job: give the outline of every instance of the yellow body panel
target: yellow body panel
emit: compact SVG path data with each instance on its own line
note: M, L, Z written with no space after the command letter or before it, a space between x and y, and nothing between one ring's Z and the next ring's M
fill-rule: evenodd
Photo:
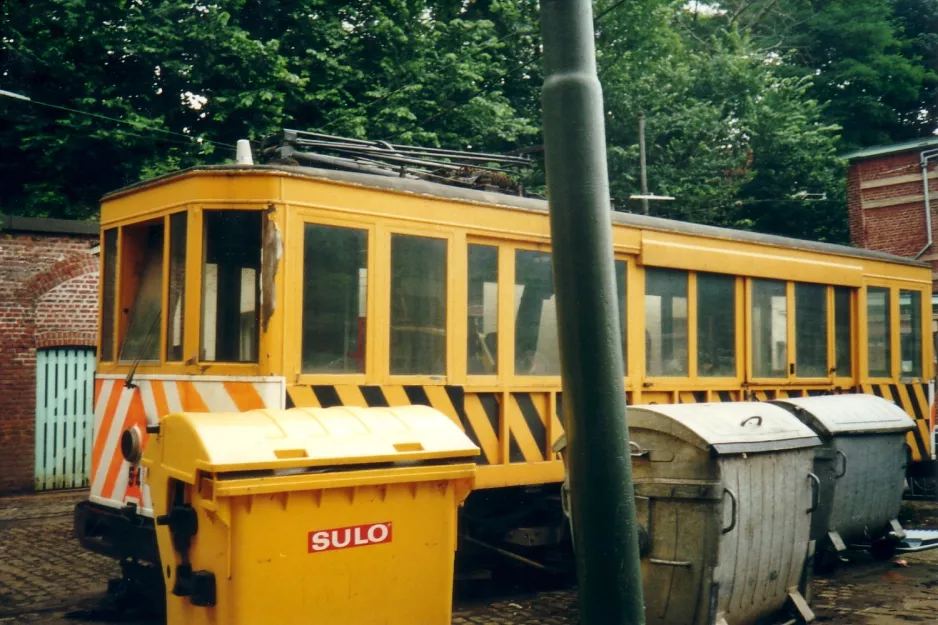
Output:
M185 362L138 363L139 374L241 375L283 376L290 406L367 406L424 404L435 407L464 429L481 449L479 487L495 487L560 481L562 473L549 446L563 429L560 376L519 375L514 371L515 255L518 250L550 251L548 216L535 201L484 193L451 194L393 189L391 183L354 181L311 169L230 168L185 171L118 192L103 200L101 222L104 230L189 210L188 266L185 305ZM749 400L810 393L871 392L893 397L917 420L917 434L908 437L915 461L930 459L933 424L928 384L934 377L931 332L931 269L846 248L811 249L778 241L737 237L730 231L679 229L666 220L647 220L639 224L614 222L613 239L617 259L628 264L626 384L630 403ZM201 363L198 358L202 244L201 217L206 211L228 209L264 210L271 241L265 240L264 259L278 258L261 297L269 299L273 313L260 332L258 363ZM338 374L307 373L302 370L303 284L304 223L358 228L367 232L368 281L367 285L364 371ZM848 376L757 378L752 374L751 299L753 279L786 280L788 360L796 359L794 282L850 287L852 373ZM402 377L389 373L390 239L396 232L436 238L446 241L446 374ZM645 374L645 268L662 267L688 271L687 347L690 356L685 377L660 377ZM697 364L697 272L721 273L736 276L735 376L705 378ZM471 376L467 370L467 248L471 243L498 247L497 373ZM877 379L869 376L866 288L890 288L891 376ZM921 293L921 375L910 379L901 373L899 290ZM828 361L834 357L833 290L828 288ZM128 364L101 362L100 373L126 373Z

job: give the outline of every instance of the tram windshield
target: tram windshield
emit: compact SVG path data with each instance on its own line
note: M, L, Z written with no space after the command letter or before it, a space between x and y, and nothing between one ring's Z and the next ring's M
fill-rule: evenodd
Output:
M159 341L161 314L163 244L164 228L161 222L126 227L123 234L122 264L123 282L129 287L126 291L127 298L121 300L133 302L129 307L121 306L126 327L119 354L120 361L159 361Z

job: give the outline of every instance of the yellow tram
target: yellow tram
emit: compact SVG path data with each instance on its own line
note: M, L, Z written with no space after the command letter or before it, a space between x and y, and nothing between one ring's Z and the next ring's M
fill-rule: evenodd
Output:
M134 185L104 197L101 210L101 310L90 499L76 509L76 531L86 547L117 557L157 561L150 493L138 462L148 437L146 426L173 411L240 411L263 407L428 404L456 421L479 447L477 490L468 500L464 526L489 539L520 546L552 544L563 526L550 500L563 476L563 465L550 448L562 432L562 406L547 206L540 200L409 179L304 167L230 165L192 168ZM901 405L917 422L907 441L916 467L934 458L933 367L930 315L932 276L928 265L881 253L614 212L613 231L629 404L755 400L843 392L876 393Z

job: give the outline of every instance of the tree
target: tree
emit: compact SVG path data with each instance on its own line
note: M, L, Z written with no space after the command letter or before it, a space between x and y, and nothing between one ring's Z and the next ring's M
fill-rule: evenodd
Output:
M232 157L236 138L255 139L285 126L435 145L489 149L511 147L538 133L536 121L516 111L501 89L490 90L535 53L498 36L493 20L468 14L456 3L439 0L360 0L353 2L318 0L224 0L204 5L172 0L149 3L102 3L89 0L47 0L35 3L5 3L0 10L0 67L5 89L26 94L35 100L120 120L123 124L60 109L48 109L5 98L0 101L0 144L17 157L4 160L0 174L0 211L37 215L93 216L100 195L117 187L174 168ZM514 3L491 3L487 13L512 19Z
M823 108L810 97L811 80L787 76L784 60L758 49L749 38L717 31L706 40L667 42L666 61L636 72L634 65L619 65L607 75L605 86L611 184L616 207L636 211L638 204L627 197L637 191L639 174L636 122L639 109L645 112L649 178L654 192L679 198L674 202L652 202L653 214L702 223L748 229L799 237L844 242L847 238L843 192L843 169L837 158L837 127L822 122Z
M826 105L823 113L825 121L842 127L843 148L847 149L895 142L929 134L936 131L935 100L938 78L933 55L929 62L922 59L934 53L936 0L831 0L824 2L809 0L724 0L718 4L720 10L696 21L685 16L683 22L694 32L708 34L733 31L748 32L759 49L780 54L788 61L787 70L790 76L811 76L814 82L809 95Z

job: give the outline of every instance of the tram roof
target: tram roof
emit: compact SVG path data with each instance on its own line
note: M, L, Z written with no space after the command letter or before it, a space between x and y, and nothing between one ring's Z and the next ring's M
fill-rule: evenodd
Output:
M285 165L229 165L198 166L166 174L130 185L105 195L102 202L136 190L164 183L173 179L201 173L220 174L267 173L336 182L409 194L546 213L549 205L544 200L460 187L422 180L354 172ZM779 247L876 260L919 267L930 267L927 263L888 253L836 244L818 242L699 224L631 213L612 212L612 222L637 228L691 235L716 239L747 242Z

